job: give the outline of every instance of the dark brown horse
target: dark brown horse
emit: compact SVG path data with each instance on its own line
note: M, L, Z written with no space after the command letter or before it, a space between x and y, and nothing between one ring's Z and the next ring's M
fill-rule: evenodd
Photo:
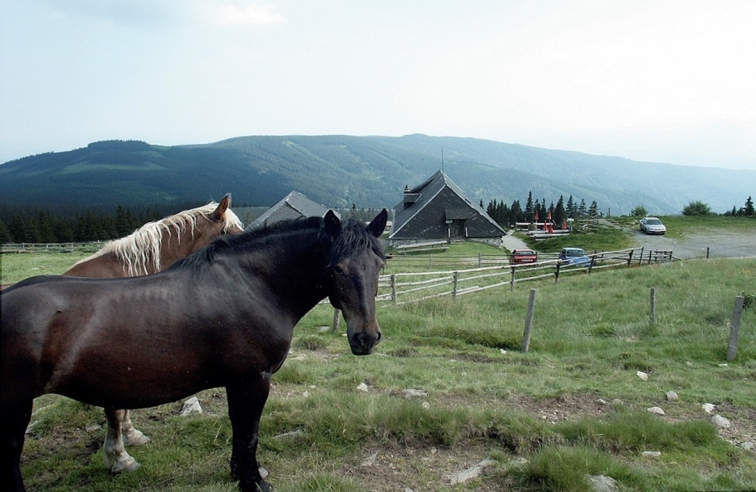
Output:
M35 396L53 392L108 409L148 407L177 400L208 388L225 386L233 432L231 470L242 491L273 490L260 476L256 455L260 417L268 396L271 375L281 367L289 351L295 324L326 296L345 315L349 344L354 355L370 354L382 335L375 315L375 297L384 257L379 238L385 226L387 214L384 209L367 227L355 221L341 222L331 211L324 217L285 222L263 229L216 239L205 249L154 275L121 279L89 279L55 276L28 279L2 292L0 344L0 490L24 491L19 462ZM117 378L101 377L125 367L130 369Z
M167 268L177 261L207 246L211 239L221 234L237 234L243 231L243 224L230 209L231 195L227 193L219 203L214 202L169 216L158 221L145 224L129 236L109 242L95 254L80 261L62 274L66 276L104 278L119 278L152 274ZM149 442L149 438L133 426L129 410L106 410L108 425L103 451L106 466L114 473L135 470L140 464L124 450L123 446L141 445ZM109 377L118 377L116 373ZM127 370L123 367L119 372Z

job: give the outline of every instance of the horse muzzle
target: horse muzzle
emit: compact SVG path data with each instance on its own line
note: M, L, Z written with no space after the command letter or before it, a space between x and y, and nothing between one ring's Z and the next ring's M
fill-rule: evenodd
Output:
M376 325L375 329L369 331L367 330L362 330L358 332L355 332L350 329L347 330L347 334L351 350L354 355L367 355L371 354L374 348L380 341L382 335L379 327Z

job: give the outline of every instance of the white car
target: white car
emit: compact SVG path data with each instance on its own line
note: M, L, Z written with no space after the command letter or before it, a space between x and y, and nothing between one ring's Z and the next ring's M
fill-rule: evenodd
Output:
M662 235L666 233L666 228L660 219L656 217L645 217L640 220L640 230L648 234L660 234Z

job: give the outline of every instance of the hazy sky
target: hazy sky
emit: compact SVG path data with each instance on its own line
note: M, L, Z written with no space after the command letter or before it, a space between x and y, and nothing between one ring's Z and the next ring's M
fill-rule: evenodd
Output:
M478 138L676 164L756 169L756 1L636 0L454 0L258 0L1 0L0 5L0 162L36 153L71 150L101 139L137 139L160 145L206 143L243 135L332 134L397 136L414 133Z

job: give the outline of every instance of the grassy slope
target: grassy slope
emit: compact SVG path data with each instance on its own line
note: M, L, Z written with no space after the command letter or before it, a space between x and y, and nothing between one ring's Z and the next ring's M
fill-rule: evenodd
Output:
M452 490L442 476L491 456L497 463L483 478L453 490L585 490L585 474L613 476L625 490L756 489L756 456L720 439L700 407L709 402L734 423L731 439L754 438L756 413L756 315L750 307L743 313L738 359L725 361L729 323L735 294L755 292L756 260L697 260L574 276L556 285L549 281L534 285L538 290L531 351L525 354L519 352L528 298L527 289L490 291L452 301L444 299L393 308L381 303L378 314L385 336L376 355L360 358L352 357L342 336L319 331L332 320L332 308L316 307L296 328L293 354L274 379L275 387L263 418L260 458L280 491L329 490ZM189 418L176 417L180 402L137 412L136 423L154 442L131 453L145 465L135 473L111 478L96 454L103 432L86 427L103 421L101 411L50 395L37 400L38 424L25 449L24 472L31 489L79 490L236 490L228 478L230 432L222 390L209 390L199 395L206 414ZM648 320L649 288L657 289L657 321L652 327ZM417 400L402 397L407 388L424 390L428 395ZM655 405L665 409L666 417L650 416L644 409ZM380 453L373 468L359 466L373 452ZM294 431L302 432L298 439L277 439L272 436ZM670 389L679 393L681 399L669 403L664 396ZM642 458L642 451L661 451L658 459ZM528 464L511 466L516 456L528 458ZM645 383L635 375L638 370L650 374ZM366 394L355 389L363 382L369 386Z

